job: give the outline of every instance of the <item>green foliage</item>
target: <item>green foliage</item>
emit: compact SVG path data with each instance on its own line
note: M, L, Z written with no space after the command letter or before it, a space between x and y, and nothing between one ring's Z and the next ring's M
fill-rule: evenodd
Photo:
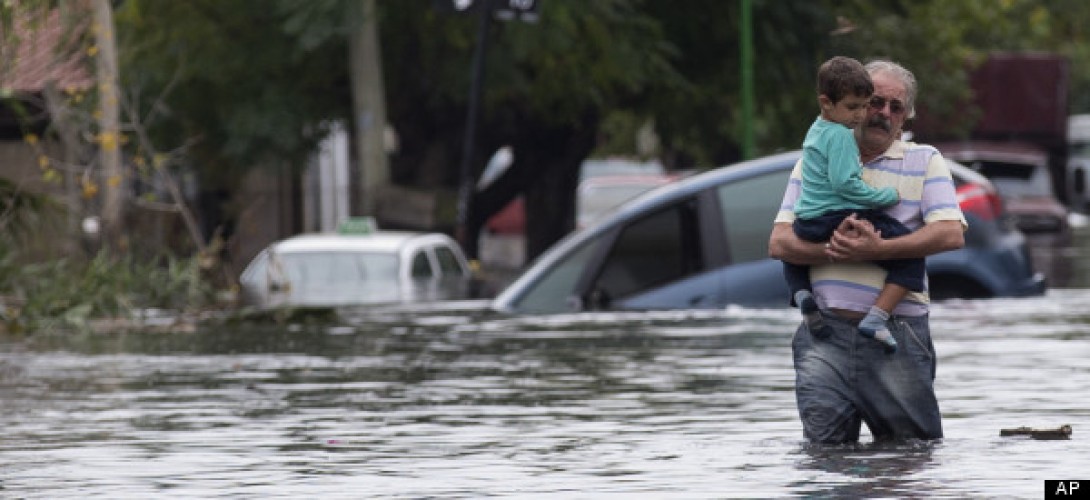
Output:
M342 36L315 36L316 31L340 32L323 28L343 9L346 2L275 2L198 0L181 2L129 1L115 11L124 87L138 89L145 98L143 109L166 110L169 121L155 125L156 142L179 145L197 136L201 141L193 150L196 163L207 165L205 180L219 174L229 177L269 159L283 160L297 166L325 134L328 120L346 117L350 102L345 69L347 58ZM172 89L163 101L158 99L162 89Z
M717 0L541 0L539 22L493 22L489 34L481 123L481 150L505 144L516 131L575 134L595 126L612 140L600 150L618 154L637 141L616 138L653 122L669 165L709 167L741 159L740 2ZM161 119L149 125L155 144L177 145L200 139L189 153L203 189L234 188L245 170L261 164L300 167L331 121L348 119L351 108L346 39L358 17L359 0L304 2L293 0L188 0L184 2L129 0L118 4L115 12L124 88L135 89L138 105ZM1044 50L1067 55L1072 64L1071 112L1090 112L1090 44L1087 39L1090 4L1080 0L1007 0L983 1L905 0L752 0L757 154L796 148L816 112L812 80L818 64L832 55L893 59L913 70L920 80L920 106L929 109L948 130L967 130L975 114L958 104L968 101L967 70L992 51ZM444 182L451 186L458 175L478 17L439 11L432 0L377 0L388 114L403 148L391 161L393 178L402 183ZM522 156L547 157L564 141L550 136L549 151L524 151ZM0 26L10 21L10 10L0 9ZM432 165L435 170L417 174L422 165Z
M20 242L40 229L49 219L48 215L60 210L59 206L50 198L44 195L26 192L9 180L0 177L0 248L8 247L13 244Z
M589 108L601 113L609 109L628 105L636 97L655 91L670 92L682 90L686 83L670 61L676 54L665 40L659 23L637 7L639 3L626 0L600 0L593 2L574 0L552 0L542 4L541 20L537 23L503 23L498 27L495 43L490 46L489 105L498 108L519 106L532 116L561 123L578 120Z
M486 55L483 110L486 114L501 115L516 113L546 122L565 123L578 119L589 109L601 110L618 106L651 89L675 88L684 82L671 65L672 49L664 42L657 22L637 8L638 2L630 0L551 0L542 2L536 23L492 21ZM431 0L407 0L396 2L380 2L382 45L388 94L394 111L403 106L437 110L464 106L469 94L472 56L477 43L478 15L437 12Z
M21 266L12 252L0 252L0 276L3 284L0 291L5 300L4 316L0 322L8 330L44 331L86 328L92 318L134 318L147 309L156 308L179 312L197 310L214 304L214 293L203 278L196 258L180 259L169 257L160 262L139 262L132 258L111 259L104 251L88 261L65 259Z
M594 109L604 116L618 112L655 122L666 149L680 151L704 166L739 159L740 121L739 2L638 0L548 0L541 2L539 23L493 22L490 35L483 110L497 124L516 114L546 123L567 123ZM327 121L346 117L350 107L345 42L356 2L344 0L317 2L282 0L267 2L200 0L173 2L134 0L119 5L117 21L126 81L150 89L176 85L165 105L171 110L171 125L165 128L177 144L189 137L202 137L198 161L214 171L247 168L265 157L300 159L324 132ZM818 63L834 54L845 54L864 59L883 57L900 61L919 75L922 106L939 112L950 127L966 127L966 117L955 104L968 98L966 69L992 50L1056 50L1079 62L1089 55L1084 32L1090 9L1079 0L972 2L925 0L754 1L755 70L758 150L763 153L795 147L815 113L811 84ZM424 142L458 143L469 92L471 60L476 41L477 16L438 11L431 0L377 1L390 117L403 134L429 133ZM1090 69L1073 64L1073 110L1090 108L1090 94L1076 91L1090 83ZM837 31L839 17L854 29ZM458 165L453 150L446 164Z

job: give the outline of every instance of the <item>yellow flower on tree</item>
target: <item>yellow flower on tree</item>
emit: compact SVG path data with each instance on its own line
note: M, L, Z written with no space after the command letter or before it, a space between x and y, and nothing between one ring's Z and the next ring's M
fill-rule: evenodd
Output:
M82 193L84 198L87 199L93 198L98 192L99 188L92 180L84 179L82 183Z
M117 175L107 178L107 185L112 188L115 188L119 186L121 182L121 176Z
M110 132L104 132L99 134L98 141L103 149L107 151L112 151L118 148L118 137L116 133Z
M24 141L29 145L34 146L38 144L39 139L37 135L33 134L28 134L24 137Z

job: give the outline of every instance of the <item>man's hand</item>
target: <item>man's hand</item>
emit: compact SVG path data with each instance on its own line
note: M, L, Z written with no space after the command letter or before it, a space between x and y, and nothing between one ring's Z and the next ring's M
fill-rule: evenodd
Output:
M879 252L879 247L883 242L880 232L876 230L870 222L858 219L856 214L851 214L842 221L830 239L829 243L826 247L826 256L833 262L878 260L876 256Z
M892 239L882 239L881 235L869 222L860 220L853 214L845 219L834 233L825 249L825 256L832 262L856 262L894 259L923 258L936 253L960 248L964 245L963 228L962 222L955 220L944 220L930 223L910 234Z

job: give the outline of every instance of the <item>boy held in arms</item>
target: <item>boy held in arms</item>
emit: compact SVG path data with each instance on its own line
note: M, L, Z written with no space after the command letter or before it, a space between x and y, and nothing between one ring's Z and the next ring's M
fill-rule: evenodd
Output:
M827 61L818 70L817 92L821 113L811 126L803 142L801 194L794 208L797 218L792 227L799 238L813 242L827 241L843 219L853 213L872 224L884 238L898 237L910 232L905 226L879 209L896 204L899 200L897 192L892 188L876 189L864 182L861 175L860 153L852 131L865 120L867 107L874 87L862 64L855 59L837 56ZM894 307L910 291L923 291L925 270L924 259L899 259L875 262L887 271L887 278L875 304L861 321L858 328L860 334L881 341L889 353L896 351L897 345L886 324ZM820 338L828 335L818 306L812 294L808 267L784 262L784 273L794 301L804 315L812 335Z

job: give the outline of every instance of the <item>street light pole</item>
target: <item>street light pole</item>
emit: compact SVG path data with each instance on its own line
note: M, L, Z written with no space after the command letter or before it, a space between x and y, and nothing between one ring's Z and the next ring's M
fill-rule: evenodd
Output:
M460 170L455 235L462 247L468 249L475 249L477 245L470 245L468 240L471 236L468 230L469 204L472 194L473 178L471 169L476 139L476 132L483 82L487 37L492 11L492 0L483 0L478 7L479 20L476 46L474 54L471 84ZM475 259L477 252L473 251L470 257Z

